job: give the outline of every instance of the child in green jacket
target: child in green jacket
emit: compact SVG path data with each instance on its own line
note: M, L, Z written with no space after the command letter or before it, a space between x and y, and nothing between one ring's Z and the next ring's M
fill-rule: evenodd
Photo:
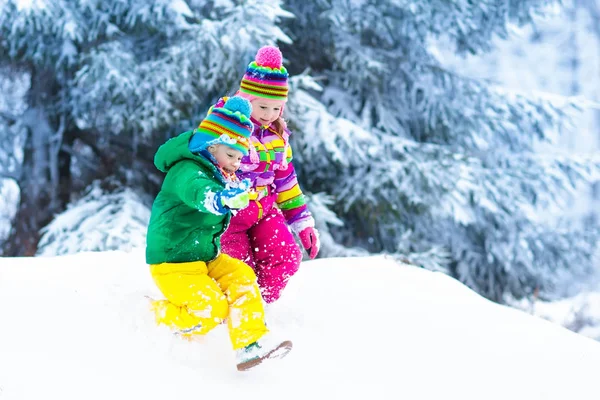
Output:
M146 259L154 281L166 298L152 303L158 324L166 324L185 336L207 333L226 319L233 348L236 352L239 371L249 369L266 359L285 356L292 346L291 342L272 339L265 325L263 304L254 272L247 264L220 252L220 238L230 221L231 213L248 205L248 182L236 180L235 173L243 156L248 153L250 134L254 126L250 120L251 104L240 97L231 97L221 108L213 108L197 129L183 133L161 145L155 156L155 166L166 174L162 187L154 202L147 235Z

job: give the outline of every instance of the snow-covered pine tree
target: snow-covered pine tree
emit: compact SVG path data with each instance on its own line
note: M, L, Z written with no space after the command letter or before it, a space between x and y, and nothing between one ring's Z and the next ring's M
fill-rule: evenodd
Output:
M510 23L529 23L531 13L553 1L458 1L288 0L284 7L297 17L290 20L278 1L215 2L200 0L78 0L3 1L0 11L0 46L6 64L30 77L27 106L17 121L27 129L22 172L18 180L22 195L17 222L8 247L11 254L33 254L39 230L79 192L97 178L115 175L131 186L152 184L151 161L156 145L169 136L193 125L212 100L236 87L243 69L258 47L279 40L293 75L309 68L324 89L319 92L309 77L297 77L289 107L297 162L304 188L311 192L320 229L327 234L324 253L339 254L346 247L405 254L414 262L432 269L445 269L488 297L498 300L506 293L522 298L537 289L548 297L563 277L588 272L593 245L599 240L596 232L578 232L546 224L539 214L560 207L563 194L597 165L589 160L562 159L532 152L533 141L542 140L562 123L564 105L548 99L524 97L446 69L437 57L432 40L442 37L454 44L457 52L486 52L494 35L505 36ZM334 205L319 191L336 195Z
M18 117L25 109L23 98L27 88L28 77L7 68L0 67L0 106L0 255L2 255L1 245L11 231L12 221L15 215L19 197L19 191L17 183L22 163L22 151L24 135L24 129Z
M30 82L26 97L26 108L14 117L26 130L22 171L17 178L21 198L12 233L5 246L7 255L35 255L40 228L48 224L55 214L65 209L74 194L88 186L94 179L112 176L134 186L154 186L152 156L158 144L177 132L178 123L191 120L196 123L213 100L235 86L249 57L263 44L289 41L275 22L290 15L280 7L280 0L250 0L242 2L185 0L5 0L0 3L0 51L3 65L29 76ZM0 135L7 135L9 131L2 129Z
M519 298L537 293L543 298L562 295L572 278L591 272L593 251L600 238L598 230L577 231L566 225L549 225L542 214L559 212L575 183L590 179L599 170L600 160L591 158L559 157L533 152L534 143L565 127L565 113L575 107L567 98L523 96L445 68L436 56L435 41L444 39L453 45L457 53L477 53L489 50L493 36L505 37L511 24L531 23L531 16L553 1L418 1L326 0L314 2L287 0L286 7L297 17L285 27L294 45L282 46L293 73L299 73L309 66L311 76L319 78L323 90L318 92L308 78L297 80L289 109L298 168L307 188L337 195L333 209L345 225L331 228L336 239L347 246L362 246L372 251L422 255L419 264L441 255L435 249L447 249L451 257L446 265L430 262L429 268L443 268L488 298L501 302L506 294Z
M598 47L600 49L600 2L596 0L578 0L574 2L580 7L587 11L589 17L586 26L595 36ZM594 184L592 188L592 207L593 211L589 217L589 222L592 224L600 224L600 178ZM595 113L595 138L596 148L600 148L600 108L596 108ZM597 88L593 99L600 103L600 90ZM596 60L596 72L600 67L600 56ZM587 52L587 48L582 51ZM599 76L597 82L600 81L600 77ZM600 75L597 71L596 75Z
M149 203L132 189L125 187L119 187L108 194L102 187L100 181L96 181L89 186L89 190L78 200L69 204L68 208L42 229L42 235L36 255L47 256L70 254L86 251L130 250L134 248L142 248L146 245L145 237L150 215L150 208L145 204Z

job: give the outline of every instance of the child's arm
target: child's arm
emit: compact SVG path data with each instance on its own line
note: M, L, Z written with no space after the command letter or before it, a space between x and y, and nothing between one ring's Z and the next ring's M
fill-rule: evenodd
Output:
M307 251L311 259L315 258L319 252L320 246L319 234L315 227L315 222L308 208L303 194L299 186L297 176L292 161L292 150L289 141L285 147L285 162L281 168L275 170L274 182L275 190L277 197L276 201L285 218L287 223L293 232L297 234L301 241L302 245ZM288 137L283 139L287 141L289 137L289 131L286 131Z
M225 214L232 208L243 208L243 196L246 190L240 189L225 188L191 162L178 162L168 173L163 186L171 191L184 203L188 206L202 212L220 215Z
M288 224L296 234L308 227L314 227L314 220L307 206L305 198L299 186L297 177L292 161L291 163L292 155L291 148L288 143L286 157L288 161L286 169L276 169L274 182L277 199L276 201L284 216Z
M312 260L316 257L320 248L319 232L315 229L315 222L308 208L303 194L298 184L297 177L293 164L289 161L285 170L280 169L275 171L275 184L277 195L277 203L292 231L296 233L301 240L302 245L307 251Z

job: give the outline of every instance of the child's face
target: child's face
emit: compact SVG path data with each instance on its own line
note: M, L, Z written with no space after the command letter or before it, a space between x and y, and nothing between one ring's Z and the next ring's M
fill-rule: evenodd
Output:
M251 101L252 107L252 112L251 116L258 121L263 125L268 125L275 121L279 116L284 103L283 101L278 100L256 99Z
M243 153L228 146L219 144L217 145L209 146L208 150L215 158L218 164L222 169L228 173L235 173L239 169L240 165L243 155Z

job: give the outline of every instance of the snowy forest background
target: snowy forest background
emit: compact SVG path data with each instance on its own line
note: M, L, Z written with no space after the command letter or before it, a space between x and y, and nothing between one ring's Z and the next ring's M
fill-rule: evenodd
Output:
M197 125L207 110L220 96L234 94L245 68L260 46L276 43L282 50L292 78L291 96L285 114L292 131L295 165L322 237L322 257L383 253L423 267L448 273L491 300L544 313L544 304L558 304L566 310L559 323L600 339L600 265L600 0L419 1L401 0L217 0L0 0L0 251L3 256L40 256L143 247L150 206L163 178L151 163L157 147L170 137Z

